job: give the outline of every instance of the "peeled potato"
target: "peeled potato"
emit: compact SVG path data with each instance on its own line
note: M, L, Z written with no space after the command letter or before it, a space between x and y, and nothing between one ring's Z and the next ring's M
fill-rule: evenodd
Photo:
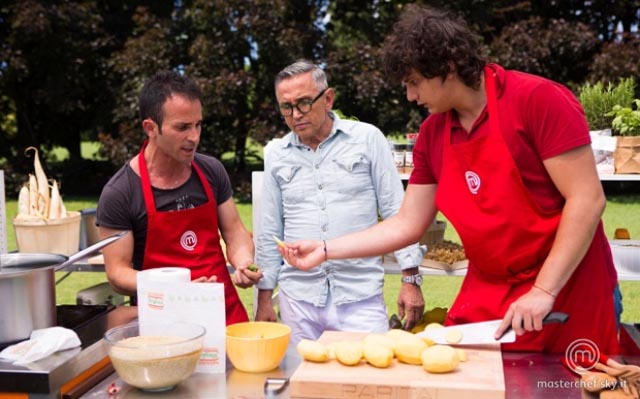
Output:
M468 356L466 351L464 349L460 348L456 348L456 351L460 362L465 362L468 360Z
M359 363L363 356L363 343L360 341L341 341L336 343L335 348L335 356L338 361L343 364L349 366L355 365Z
M384 334L371 333L365 336L363 340L364 344L370 343L378 345L384 345L388 347L393 350L395 350L395 340L388 336Z
M306 360L314 362L325 362L329 360L329 356L328 351L325 345L317 341L303 339L298 343L296 348L299 354Z
M419 337L428 345L426 346L431 346L435 344L435 341L427 337L423 336Z
M425 326L425 330L433 329L437 328L441 328L445 327L441 324L436 322L431 322L433 323L430 323Z
M325 345L325 346L327 350L328 356L330 360L335 360L336 358L336 347L338 344L338 342L331 342Z
M390 338L396 343L399 341L406 339L409 339L417 337L416 335L410 332L404 330L398 329L392 329L390 330L384 334L385 336Z
M385 368L390 366L392 362L394 355L394 351L390 348L388 346L369 341L370 342L364 342L363 347L363 355L366 361L370 364L376 367L381 368Z
M445 340L450 344L455 344L459 343L462 339L462 334L459 330L455 329L448 329L445 334Z
M402 340L396 343L395 354L398 360L404 363L418 365L422 364L421 356L423 351L429 347L426 342L418 337L413 336L415 338Z
M450 372L456 369L459 363L458 353L455 348L447 345L434 345L424 350L421 356L421 359L423 367L427 372L434 373L445 373Z

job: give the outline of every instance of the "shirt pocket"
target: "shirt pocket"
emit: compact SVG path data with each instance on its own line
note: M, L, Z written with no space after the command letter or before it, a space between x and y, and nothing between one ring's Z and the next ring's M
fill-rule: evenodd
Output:
M363 193L365 191L372 189L371 170L370 161L363 155L354 155L350 156L333 158L335 175L335 180L337 183L337 191L344 194L355 195Z
M288 205L292 204L296 204L302 201L305 198L303 186L304 182L299 173L301 168L300 166L283 166L274 171L274 175L280 187L282 196L283 203Z

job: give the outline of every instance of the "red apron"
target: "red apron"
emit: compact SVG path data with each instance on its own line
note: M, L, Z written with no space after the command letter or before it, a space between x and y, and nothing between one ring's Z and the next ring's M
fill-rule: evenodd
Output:
M192 161L192 166L199 177L208 198L208 202L195 208L166 212L157 212L144 156L146 141L139 155L139 166L148 222L143 266L143 270L154 268L176 266L185 267L191 269L191 278L217 276L217 281L225 285L226 325L248 321L248 316L240 300L227 268L226 261L220 243L220 237L218 231L217 204L211 187L197 164Z
M490 130L489 134L460 144L451 144L451 111L447 115L443 153L442 172L436 195L436 205L453 225L460 236L469 262L469 268L459 293L448 314L447 324L457 324L503 318L510 304L530 290L552 246L560 220L562 209L549 212L542 210L524 185L517 167L503 137L499 124L496 89L494 74L489 68L485 68L485 74ZM568 313L571 319L564 325L548 325L540 332L530 332L518 337L515 343L501 345L505 350L563 352L574 340L588 339L594 342L603 353L617 353L616 328L611 284L606 265L607 242L600 224L587 254L558 295L553 309Z

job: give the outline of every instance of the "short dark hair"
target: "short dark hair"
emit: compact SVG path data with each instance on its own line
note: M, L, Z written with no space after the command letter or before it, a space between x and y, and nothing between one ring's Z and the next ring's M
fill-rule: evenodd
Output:
M178 94L192 100L197 100L201 101L202 95L199 87L194 80L175 71L159 71L145 82L139 96L139 111L141 120L149 118L159 125L162 125L163 117L162 108L165 102L174 94Z
M444 77L454 69L466 85L477 89L480 83L484 65L486 64L477 35L470 30L464 20L447 11L423 5L409 4L404 9L392 32L385 40L382 51L384 69L389 78L396 83L402 82L414 69L427 78Z

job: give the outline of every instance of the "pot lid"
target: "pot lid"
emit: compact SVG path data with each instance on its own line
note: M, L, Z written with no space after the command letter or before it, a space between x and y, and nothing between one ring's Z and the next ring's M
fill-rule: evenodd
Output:
M0 254L0 278L13 275L56 266L66 261L68 258L63 255L39 253L9 253L7 254Z

